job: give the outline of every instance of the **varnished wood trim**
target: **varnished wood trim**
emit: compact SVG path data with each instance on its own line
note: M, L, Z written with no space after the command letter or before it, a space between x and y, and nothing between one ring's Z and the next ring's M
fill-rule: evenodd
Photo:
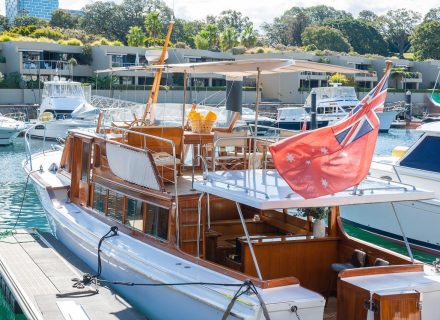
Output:
M369 267L361 268L349 269L339 272L339 278L343 279L346 278L360 276L378 275L383 274L393 274L397 273L416 272L422 272L424 269L424 265L420 263L421 264L401 265L393 265L387 266Z

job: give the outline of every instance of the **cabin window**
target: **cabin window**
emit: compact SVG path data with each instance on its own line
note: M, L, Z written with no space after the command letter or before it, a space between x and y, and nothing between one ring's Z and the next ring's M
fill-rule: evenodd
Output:
M440 162L437 155L440 148L440 137L434 136L426 136L415 148L412 152L408 154L405 158L401 160L400 165L403 166L418 169L436 172L440 172Z
M121 194L112 190L108 190L108 196L107 215L110 217L118 221L122 221L122 217L124 208L124 196Z
M105 208L107 193L107 189L98 184L94 184L93 203L92 205L94 209L101 213L103 213L107 210Z
M130 227L141 231L143 230L143 221L144 213L143 215L145 205L141 201L130 198L127 198L127 207L125 224Z
M81 177L81 181L86 182L88 181L89 169L88 171L89 159L89 152L90 144L85 142L83 142L82 147L82 158Z
M161 239L167 239L168 227L168 222L169 210L154 205L148 204L147 210L146 231L144 231L148 234Z

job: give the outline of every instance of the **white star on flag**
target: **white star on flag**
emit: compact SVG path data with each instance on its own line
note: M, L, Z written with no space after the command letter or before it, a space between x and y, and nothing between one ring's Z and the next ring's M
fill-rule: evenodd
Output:
M328 153L328 149L324 147L321 147L320 151L322 152L320 153L327 154Z
M295 156L293 154L289 153L287 155L287 160L289 163L294 161L295 160Z
M322 180L321 178L321 183L324 188L327 188L328 184L328 181L327 180L323 178Z
M312 161L309 160L305 161L306 166L307 165L310 165L312 163L310 162Z

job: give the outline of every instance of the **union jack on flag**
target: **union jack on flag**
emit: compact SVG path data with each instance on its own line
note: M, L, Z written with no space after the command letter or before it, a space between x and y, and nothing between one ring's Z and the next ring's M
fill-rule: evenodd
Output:
M375 88L371 90L350 113L346 118L333 125L301 133L297 135L280 141L270 146L274 164L279 173L295 192L307 199L336 193L358 184L365 178L368 173L373 155L379 129L379 120L375 112L382 112L387 92L387 86L392 62L387 62L387 66L384 76Z

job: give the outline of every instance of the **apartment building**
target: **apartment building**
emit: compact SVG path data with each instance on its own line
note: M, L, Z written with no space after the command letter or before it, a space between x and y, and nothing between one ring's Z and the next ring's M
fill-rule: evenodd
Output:
M48 20L51 18L51 13L59 7L59 0L5 0L5 8L6 16L10 21L14 20L17 15L21 14L25 14L30 16Z
M141 48L122 46L96 46L92 48L90 55L85 55L81 46L68 46L51 43L29 42L2 42L0 46L0 70L3 74L20 73L24 81L35 80L39 78L43 81L52 79L57 75L63 78L86 82L96 75L98 70L108 70L98 74L100 78L111 75L116 77L119 84L128 86L144 86L153 84L154 73L148 70L124 70L128 67L135 66L150 65L158 60L161 51ZM353 79L356 87L365 89L372 88L383 75L386 58L369 58L360 56L338 55L324 57L304 52L288 52L236 55L227 53L188 49L169 48L166 63L181 63L240 60L249 59L298 59L331 64L354 68L368 72L353 75ZM312 88L329 85L330 74L311 72L302 72L289 74L267 75L262 76L262 98L266 101L278 101L284 103L302 103ZM394 71L390 77L389 87L402 90L413 90L434 88L440 69L440 61L430 61L418 62L402 59L393 59ZM223 76L212 74L191 75L187 84L192 87L215 87L222 91L227 81ZM178 87L183 85L183 75L163 73L161 84ZM255 79L245 77L244 86L255 86ZM77 64L70 64L71 58L74 58Z

